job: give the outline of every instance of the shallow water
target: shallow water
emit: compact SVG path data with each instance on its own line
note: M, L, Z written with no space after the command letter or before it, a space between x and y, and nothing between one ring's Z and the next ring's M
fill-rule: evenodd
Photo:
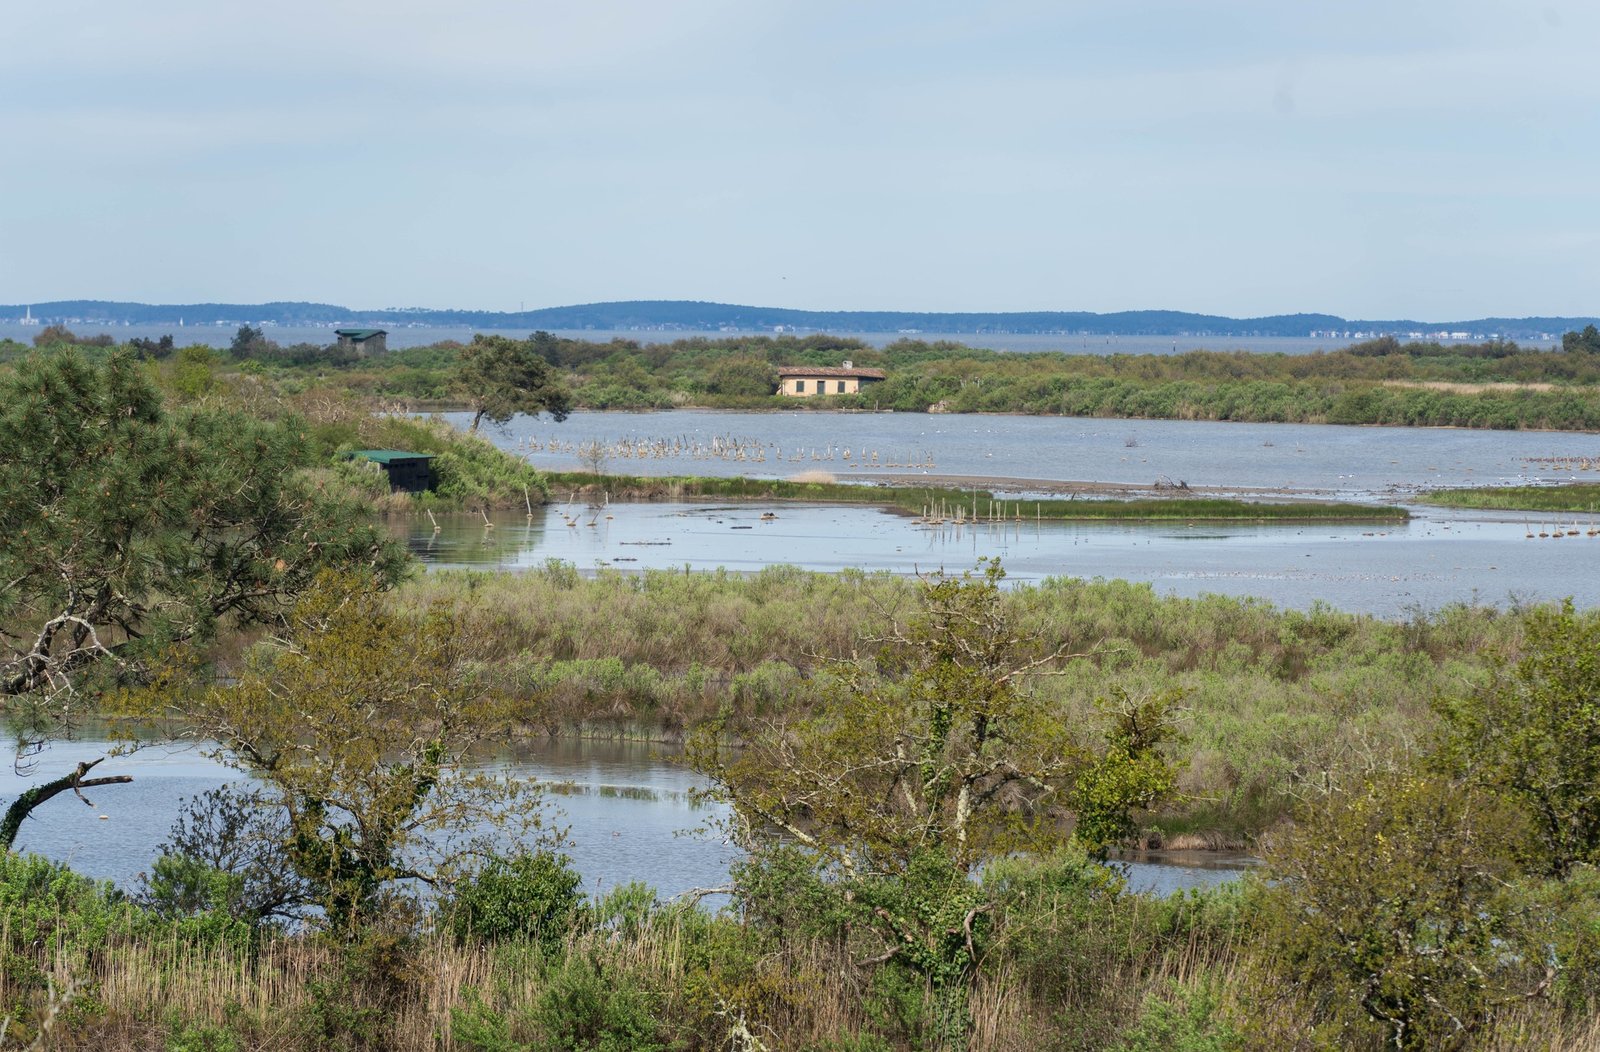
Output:
M1555 518L1420 508L1409 524L1149 524L1037 523L1024 521L940 530L923 526L904 515L868 507L754 503L734 505L658 503L543 507L533 519L505 515L492 530L468 516L441 517L437 534L427 519L393 520L390 527L429 566L525 569L558 558L583 570L729 570L749 573L779 562L821 571L856 569L902 573L970 569L980 556L1000 557L1011 580L1034 582L1058 576L1133 580L1150 584L1160 593L1191 597L1207 593L1264 598L1279 606L1306 609L1319 602L1349 611L1395 618L1456 603L1514 604L1573 596L1581 607L1600 606L1600 535L1590 536L1587 516L1577 536L1528 540L1526 532L1552 531ZM1571 517L1562 517L1563 532L1574 527Z
M551 822L569 829L570 844L564 849L592 892L635 880L648 882L664 896L723 883L737 850L716 838L692 838L686 834L718 816L718 811L694 805L688 792L698 784L691 772L661 757L657 748L644 743L541 741L484 763L522 777L558 784L565 790L547 795ZM183 800L239 778L239 773L206 757L193 747L151 745L129 756L106 759L95 774L133 774L133 784L102 787L86 794L95 806L87 807L66 793L49 802L23 827L15 847L64 861L86 874L130 887L158 852ZM53 744L40 759L34 775L23 781L8 766L0 776L0 800L10 800L20 789L70 769L77 761L104 755L110 743L87 741Z
M675 749L638 742L540 741L486 761L484 765L560 786L546 797L552 823L568 828L567 852L590 892L601 893L629 881L643 881L665 899L693 889L723 886L740 850L705 828L722 814L721 808L696 806L689 794L701 781L675 761ZM81 873L131 889L156 855L184 799L239 778L238 772L212 761L193 748L151 744L128 756L106 759L95 775L131 774L135 781L88 791L91 808L66 793L46 803L23 827L15 848L69 863ZM1212 885L1238 877L1249 860L1221 855L1163 862L1120 863L1133 890L1161 893ZM10 801L18 791L70 769L77 762L105 755L112 744L101 740L51 744L31 776L20 779L8 765L0 773L0 801Z
M808 471L867 476L946 475L1005 480L1086 481L1149 485L1162 478L1196 487L1247 487L1374 500L1397 499L1423 488L1510 484L1583 478L1600 482L1600 434L1576 432L1518 432L1445 429L947 414L674 411L658 413L575 413L563 423L520 416L486 436L548 470L578 470L578 447L596 441L611 452L605 467L616 474L787 477ZM452 412L444 418L465 427L469 416ZM1590 471L1577 466L1588 457Z

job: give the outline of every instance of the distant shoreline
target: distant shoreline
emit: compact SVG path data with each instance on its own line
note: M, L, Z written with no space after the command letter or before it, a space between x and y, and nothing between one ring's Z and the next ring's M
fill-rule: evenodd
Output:
M1245 318L1161 309L1104 312L1063 310L991 311L813 310L682 300L611 301L514 311L407 308L368 309L313 302L155 304L86 298L0 305L0 318L42 324L157 324L329 327L347 325L470 327L531 330L630 330L659 333L669 339L694 331L804 335L815 333L874 333L899 337L1043 335L1072 340L1088 336L1195 337L1215 341L1244 337L1311 337L1350 343L1386 335L1416 339L1539 339L1600 322L1600 318L1551 316L1495 317L1427 322L1414 319L1347 319L1333 314L1298 312Z

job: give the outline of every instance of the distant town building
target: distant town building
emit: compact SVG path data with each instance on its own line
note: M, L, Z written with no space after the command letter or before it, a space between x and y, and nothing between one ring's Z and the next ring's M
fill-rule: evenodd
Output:
M868 384L886 379L884 370L865 368L855 368L850 360L845 360L841 367L787 366L778 368L779 394L792 397L813 397L821 395L855 394Z
M363 352L380 353L386 351L386 330L361 328L335 329L339 348L355 350Z

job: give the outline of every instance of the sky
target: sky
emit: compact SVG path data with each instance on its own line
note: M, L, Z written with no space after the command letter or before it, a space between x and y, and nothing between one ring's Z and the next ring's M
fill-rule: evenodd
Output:
M942 0L285 0L249 5L215 0L56 0L5 6L0 44L0 304L81 298L168 302L310 300L373 309L394 306L507 310L610 300L690 299L811 309L955 311L1176 309L1239 316L1316 311L1367 319L1600 314L1600 5L1590 0L1155 0L946 2Z

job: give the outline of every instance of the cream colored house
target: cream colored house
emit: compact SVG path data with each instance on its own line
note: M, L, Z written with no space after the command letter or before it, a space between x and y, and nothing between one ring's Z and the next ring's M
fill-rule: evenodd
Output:
M886 379L886 373L880 369L854 368L851 361L846 360L841 367L787 366L778 368L779 394L792 397L813 397L821 395L856 394L866 385Z

